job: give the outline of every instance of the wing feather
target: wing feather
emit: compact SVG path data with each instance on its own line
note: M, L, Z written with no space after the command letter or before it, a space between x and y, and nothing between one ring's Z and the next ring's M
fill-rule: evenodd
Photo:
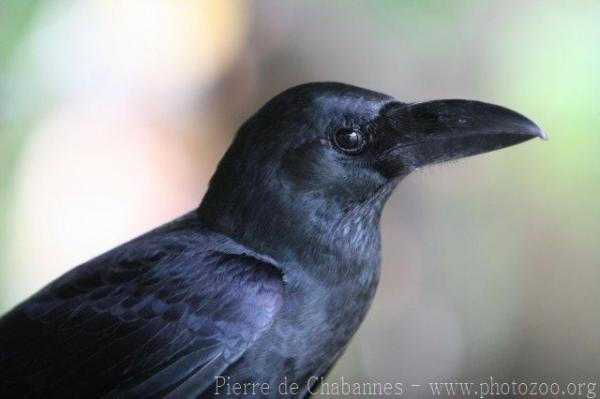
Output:
M213 233L171 228L152 232L101 256L69 272L0 319L0 394L1 398L20 397L154 397L185 397L189 394L197 395L213 384L214 377L235 362L271 324L282 303L282 278L274 262Z

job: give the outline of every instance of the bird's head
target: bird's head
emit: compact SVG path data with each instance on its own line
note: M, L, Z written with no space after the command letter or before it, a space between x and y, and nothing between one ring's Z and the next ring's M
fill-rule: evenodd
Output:
M201 215L213 225L245 242L256 236L278 236L284 233L297 232L299 238L310 232L309 241L316 235L335 236L337 231L352 230L347 226L377 222L383 204L398 181L412 171L424 166L500 149L537 137L545 138L543 131L529 119L511 110L495 105L465 100L439 100L406 104L384 94L340 83L309 83L289 89L272 99L244 124L220 164L201 207ZM364 225L350 239L356 239L364 229Z

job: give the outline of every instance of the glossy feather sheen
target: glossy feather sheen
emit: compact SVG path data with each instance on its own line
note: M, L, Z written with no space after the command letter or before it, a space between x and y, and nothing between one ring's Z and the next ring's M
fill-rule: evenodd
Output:
M189 216L115 249L71 271L1 319L0 324L0 374L2 378L1 397L122 397L161 397L176 389L185 381L209 365L211 371L196 388L207 388L215 376L236 361L247 349L273 322L273 317L281 307L283 286L280 273L274 264L224 237L205 230Z

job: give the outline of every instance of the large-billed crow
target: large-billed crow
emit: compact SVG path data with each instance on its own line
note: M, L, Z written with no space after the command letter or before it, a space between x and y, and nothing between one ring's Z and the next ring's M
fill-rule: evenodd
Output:
M499 149L545 135L539 127L524 116L497 105L454 99L404 104L387 95L339 83L313 83L291 88L269 101L241 127L234 141L223 158L198 209L114 249L66 273L0 319L0 398L85 398L98 397L187 398L220 395L309 397L312 385L331 368L367 313L379 279L380 251L379 220L384 203L398 182L413 170L428 165Z

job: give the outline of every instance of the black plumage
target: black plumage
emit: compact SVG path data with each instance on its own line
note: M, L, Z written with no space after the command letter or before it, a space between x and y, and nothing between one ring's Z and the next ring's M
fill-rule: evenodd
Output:
M380 248L378 223L384 203L402 177L421 166L502 148L544 134L533 122L505 108L473 101L447 100L408 104L379 93L339 83L313 83L292 88L271 100L241 127L233 143L221 162L199 209L110 251L70 271L0 318L0 398L37 397L49 398L90 397L186 398L215 396L217 375L232 383L268 383L269 390L254 395L281 397L280 383L298 384L299 390L287 390L289 396L305 397L311 394L311 385L328 372L361 322L370 305L379 278ZM235 396L254 396L247 392Z

